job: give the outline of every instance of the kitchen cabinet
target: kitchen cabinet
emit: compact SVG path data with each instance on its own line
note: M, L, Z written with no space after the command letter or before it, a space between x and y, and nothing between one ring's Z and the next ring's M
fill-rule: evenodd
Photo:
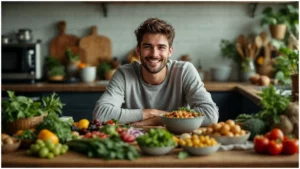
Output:
M246 97L239 93L235 91L225 92L219 92L215 91L211 92L212 98L219 108L219 114L220 116L219 121L225 121L228 119L235 119L235 117L242 113L252 114L253 113L257 113L261 108ZM57 94L65 105L62 110L64 116L72 116L75 121L79 121L81 119L85 118L91 121L92 119L92 113L97 100L99 99L103 92L56 92ZM50 96L53 92L33 92L29 93L21 92L16 92L15 95L22 95L36 99L40 99L45 96ZM2 97L7 97L7 93L3 91L2 93Z

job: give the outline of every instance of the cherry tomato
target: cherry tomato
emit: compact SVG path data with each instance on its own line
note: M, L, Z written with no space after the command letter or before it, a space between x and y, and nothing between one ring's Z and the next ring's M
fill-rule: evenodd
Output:
M282 142L274 140L270 140L268 146L268 153L272 155L278 155L282 152L283 146Z
M105 123L106 124L115 125L115 122L112 120L110 120Z
M291 155L299 152L299 144L298 139L292 138L293 139L285 138L287 139L283 140L282 145L283 143L283 148L282 152L285 154Z
M254 148L257 153L259 153L263 154L268 152L268 149L269 139L263 136L258 136L260 135L256 136L255 137L253 143L254 141Z
M127 133L128 132L125 132L121 133L121 139L125 142L131 142L135 141L135 137L134 136Z
M271 130L269 136L267 137L271 140L277 140L278 139L283 140L284 139L284 135L282 131L280 130L281 129L275 128Z

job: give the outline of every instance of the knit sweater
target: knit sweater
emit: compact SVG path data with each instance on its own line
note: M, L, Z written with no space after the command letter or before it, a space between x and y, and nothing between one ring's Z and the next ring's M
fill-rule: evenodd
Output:
M129 64L123 65L117 69L103 94L97 102L93 114L93 119L97 119L102 122L111 119L115 119L119 121L119 123L125 124L140 121L143 119L142 109L156 109L170 112L176 110L180 107L188 107L198 112L203 112L205 116L202 126L206 126L210 124L218 121L219 115L218 108L211 98L211 94L204 89L204 84L201 80L196 68L191 64L192 63L174 60L168 60L167 65L167 76L161 84L157 85L151 85L144 82L141 72L142 66L140 63L136 62Z

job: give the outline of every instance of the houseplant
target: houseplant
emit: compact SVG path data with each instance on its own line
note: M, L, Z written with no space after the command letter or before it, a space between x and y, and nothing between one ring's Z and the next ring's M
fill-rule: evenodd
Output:
M281 40L285 38L286 31L288 30L288 33L292 33L297 36L298 36L298 9L292 5L288 5L283 8L280 9L276 12L275 13L271 7L264 8L263 13L262 11L263 16L261 20L261 26L268 25L271 33L272 37L276 39Z
M229 42L231 41L227 40L222 39L220 45L222 55L224 58L231 59L240 67L240 71L239 74L241 81L248 81L249 77L255 73L255 67L252 59L250 58L252 57L247 56L244 54L239 53L237 48L239 47L236 45L243 45L239 43L235 44L234 42ZM241 48L241 52L244 53L243 51L243 47L245 46L240 46ZM241 56L242 55L244 56Z
M288 84L286 85L292 84L293 101L294 100L295 100L299 97L295 95L298 94L299 78L299 71L298 73L299 65L299 51L297 50L292 50L288 48L281 48L279 49L280 57L279 55L276 59L276 66L277 72L275 76L276 80L277 78L281 84Z
M64 79L65 73L65 69L63 65L56 59L53 57L47 57L46 59L47 75L49 80L52 81L62 81Z

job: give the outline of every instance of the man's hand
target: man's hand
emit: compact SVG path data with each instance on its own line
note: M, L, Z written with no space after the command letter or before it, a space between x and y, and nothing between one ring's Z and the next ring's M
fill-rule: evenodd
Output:
M155 116L157 117L152 117L145 120L139 121L140 122L131 123L131 125L136 126L157 126L162 125L161 118L160 116Z
M163 111L155 109L143 109L143 120L144 120L154 117L161 116L163 114L168 113L165 111Z

